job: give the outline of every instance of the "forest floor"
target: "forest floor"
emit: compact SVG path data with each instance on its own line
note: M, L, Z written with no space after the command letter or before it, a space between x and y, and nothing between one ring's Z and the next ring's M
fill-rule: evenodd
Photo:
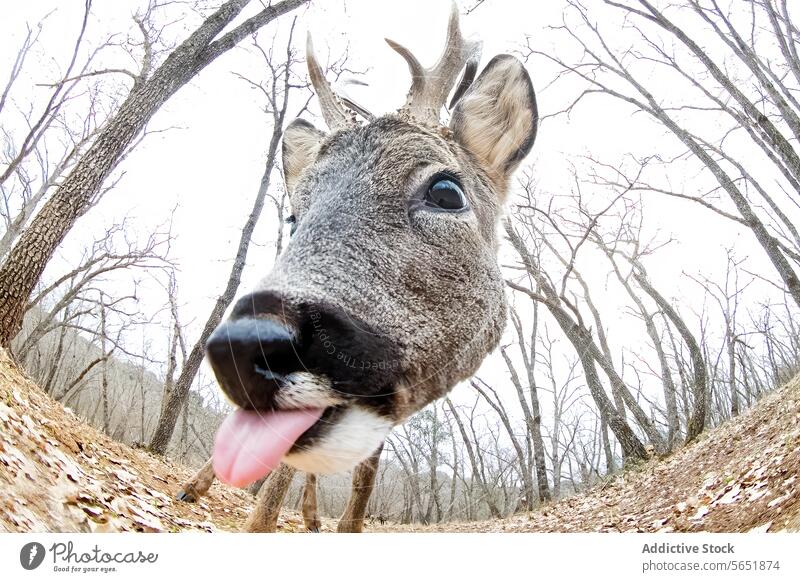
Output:
M119 443L88 424L48 396L15 366L4 351L0 348L0 532L102 532L125 531L165 532L176 531L237 531L254 505L251 493L216 483L198 503L185 503L174 499L182 484L193 475L194 470L139 449ZM295 512L283 512L278 524L280 531L305 531L301 516ZM335 523L325 519L323 530L335 530Z
M800 531L800 376L734 420L703 434L697 441L665 459L653 459L615 475L584 493L502 520L431 525L367 524L367 532L537 532ZM117 442L85 423L48 396L13 365L6 353L0 350L0 532L41 531L228 531L240 529L254 503L250 493L215 483L200 503L190 504L173 499L183 482L189 479L193 470ZM286 510L279 519L279 531L304 532L300 514ZM323 519L323 531L335 531L335 520Z

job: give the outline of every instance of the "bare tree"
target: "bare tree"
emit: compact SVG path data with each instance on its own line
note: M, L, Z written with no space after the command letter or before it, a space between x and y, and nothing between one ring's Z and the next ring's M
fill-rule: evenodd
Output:
M572 415L572 420L578 419L578 422L572 422L569 417L573 406L581 400L580 387L576 382L579 359L575 358L568 363L566 372L562 375L558 373L554 359L556 342L551 336L545 324L539 343L540 347L538 355L548 388L542 387L543 391L551 392L552 398L552 421L549 438L550 449L548 453L552 466L553 484L552 494L554 499L559 499L561 495L561 485L563 478L562 467L575 442L577 429L580 425L581 414ZM613 472L615 465L609 443L609 455L606 468L607 472Z
M625 176L622 181L626 185L691 200L749 229L773 266L789 296L800 306L800 281L796 269L800 258L797 231L787 209L796 208L800 184L800 159L791 141L800 138L800 110L796 96L797 86L796 30L785 2L774 0L745 0L746 10L726 12L717 1L682 0L662 8L647 0L627 1L604 0L609 15L618 10L638 44L616 48L611 33L597 23L590 9L580 2L569 0L561 31L582 50L581 63L566 62L557 56L529 47L531 55L538 55L558 65L561 74L570 74L585 83L579 98L564 111L570 111L581 99L594 94L609 95L644 112L671 132L718 185L705 195L694 196ZM671 89L671 95L659 95L649 88L641 64L683 83L686 91ZM762 180L747 170L753 155L769 165L782 193L780 198L773 196ZM722 42L723 51L713 56L694 35L707 34ZM741 149L723 147L734 134L744 136L750 147ZM726 210L708 199L719 191L724 193L734 209ZM703 111L705 123L698 124L692 114ZM720 129L714 136L705 131L709 126ZM712 113L720 123L706 123ZM693 436L699 427L695 422L690 432Z
M131 239L126 230L128 221L123 220L106 229L84 252L77 267L62 274L50 283L37 290L26 305L26 312L35 307L43 313L36 325L12 346L13 352L20 361L24 361L30 350L45 335L65 325L80 331L79 319L91 310L94 303L93 296L104 279L115 273L169 268L168 254L172 234L168 229L154 231L141 243ZM130 294L116 296L106 307L119 306L134 297L135 292ZM64 313L69 306L73 307L69 313ZM81 301L87 305L79 307Z
M508 313L514 328L527 382L527 396L515 367L506 347L501 347L500 351L509 371L524 417L533 455L533 461L522 467L526 490L526 497L529 503L534 498L530 474L535 466L538 498L542 502L550 501L551 497L547 477L544 442L542 437L540 405L535 373L537 340L539 321L539 304L532 301L532 321L530 333L526 342L522 321L516 310L511 308Z
M0 261L4 258L37 209L85 152L105 123L108 111L117 107L120 84L108 80L118 78L119 69L99 69L95 66L106 54L120 48L127 49L133 48L117 40L114 34L90 47L86 37L92 2L86 0L78 33L57 83L37 83L32 87L19 87L22 71L29 66L43 32L63 24L52 22L53 13L48 14L32 29L28 26L26 35L17 53L0 100L0 168L0 218L4 228L0 241ZM110 187L103 187L88 203L87 208L95 204Z
M743 284L739 280L741 260L737 260L730 249L728 249L724 284L720 284L710 280L706 277L697 278L692 277L718 305L724 324L724 348L727 358L727 378L729 403L728 410L730 416L736 416L741 412L742 406L740 402L740 388L737 379L737 364L742 357L741 353L737 354L737 347L747 345L744 341L745 333L739 329L737 318L742 294L753 281ZM742 369L742 374L746 376L746 370Z
M499 518L501 513L495 502L491 491L490 484L486 476L486 471L475 436L474 423L472 424L473 434L471 438L467 432L465 424L458 412L455 406L449 398L445 398L444 400L458 428L462 438L472 470L472 479L477 482L483 493L483 497L493 518Z
M264 50L255 38L254 45L268 71L268 80L263 84L248 80L249 84L258 88L267 101L267 112L271 117L272 127L264 169L250 214L242 228L238 247L224 291L217 300L203 327L202 332L189 352L177 381L165 391L160 415L149 446L152 451L165 454L179 415L203 359L206 342L213 331L220 323L225 311L233 300L238 290L254 231L262 213L276 166L278 150L293 87L297 87L293 74L293 66L299 61L292 45L296 18L291 27L284 56L279 59L272 49ZM282 208L278 208L278 241L282 236ZM280 251L280 242L276 242L276 250Z
M228 0L210 16L157 67L146 59L140 72L136 74L129 95L96 136L92 144L33 219L13 247L0 268L0 345L7 345L20 329L27 301L48 262L63 239L89 205L120 158L156 112L172 95L218 57L234 47L242 40L281 15L297 8L308 0L287 0L265 7L255 15L223 34L223 30L250 4L250 0Z
M669 301L650 284L643 266L640 262L635 261L632 275L639 286L650 296L669 319L678 331L690 351L694 378L692 384L692 390L694 395L692 413L689 419L687 428L686 441L691 442L704 430L707 410L707 379L706 362L700 345L683 319Z
M533 280L536 286L534 290L507 279L508 286L528 296L533 300L545 305L564 333L573 345L582 363L591 394L598 407L601 417L605 418L621 445L625 456L634 459L643 459L648 456L645 447L607 396L595 367L599 365L619 391L626 387L603 351L596 343L589 328L584 324L580 313L574 303L566 297L564 290L570 274L574 271L573 262L578 250L588 235L588 231L579 238L579 244L570 247L573 260L568 261L568 267L561 284L561 292L559 292L544 271L538 258L530 252L521 236L510 222L506 221L505 230L527 276ZM659 437L652 428L648 419L628 393L626 402L637 414L637 421L657 443Z
M646 330L658 359L660 368L660 376L663 387L666 406L666 414L668 430L667 439L667 448L672 449L677 441L680 430L680 421L677 404L677 393L665 350L662 346L662 340L655 322L655 313L651 313L645 305L642 299L636 292L630 282L630 277L623 274L614 257L613 250L608 247L601 237L597 236L592 238L604 252L610 261L617 279L633 302L639 315L644 323Z

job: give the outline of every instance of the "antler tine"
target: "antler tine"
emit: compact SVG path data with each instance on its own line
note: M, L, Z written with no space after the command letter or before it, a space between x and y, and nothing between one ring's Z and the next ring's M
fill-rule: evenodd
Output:
M389 39L385 39L390 47L401 55L407 63L412 77L412 84L405 104L402 109L418 120L424 122L438 124L440 109L445 105L448 94L455 84L458 73L467 65L471 69L475 69L480 58L482 43L478 41L469 41L463 37L459 24L459 15L457 5L453 1L449 18L446 44L443 52L436 64L430 69L425 69L407 48ZM462 94L474 76L474 72L468 71L459 88L458 93Z
M426 74L426 70L422 66L413 54L404 46L390 39L386 38L385 40L389 46L399 54L406 61L410 71L412 79L412 85L409 93L409 97L414 94L420 93L424 86Z
M321 112L326 123L331 131L353 126L357 123L353 115L348 110L332 89L324 74L314 54L312 38L310 32L307 37L306 54L307 65L311 81L320 103Z

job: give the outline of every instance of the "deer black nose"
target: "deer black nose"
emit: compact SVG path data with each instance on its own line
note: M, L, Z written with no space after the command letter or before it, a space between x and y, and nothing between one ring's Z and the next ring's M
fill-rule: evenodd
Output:
M222 388L235 404L246 409L266 409L272 406L275 393L280 387L285 375L299 369L296 334L291 328L272 319L260 318L242 318L226 321L213 332L206 343L206 356Z
M206 345L208 359L222 388L235 405L248 409L270 409L274 407L277 392L288 386L298 389L287 376L293 372L302 372L325 379L340 397L363 397L373 406L390 405L396 386L403 374L398 346L390 338L340 307L322 301L290 299L272 290L260 290L239 299L230 312L229 319L214 331Z

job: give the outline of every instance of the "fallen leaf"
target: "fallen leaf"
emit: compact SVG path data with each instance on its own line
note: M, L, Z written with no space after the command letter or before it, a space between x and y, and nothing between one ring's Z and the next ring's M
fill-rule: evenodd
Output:
M709 513L709 508L705 505L701 505L697 510L697 512L692 516L688 518L693 521L702 519L705 515Z

